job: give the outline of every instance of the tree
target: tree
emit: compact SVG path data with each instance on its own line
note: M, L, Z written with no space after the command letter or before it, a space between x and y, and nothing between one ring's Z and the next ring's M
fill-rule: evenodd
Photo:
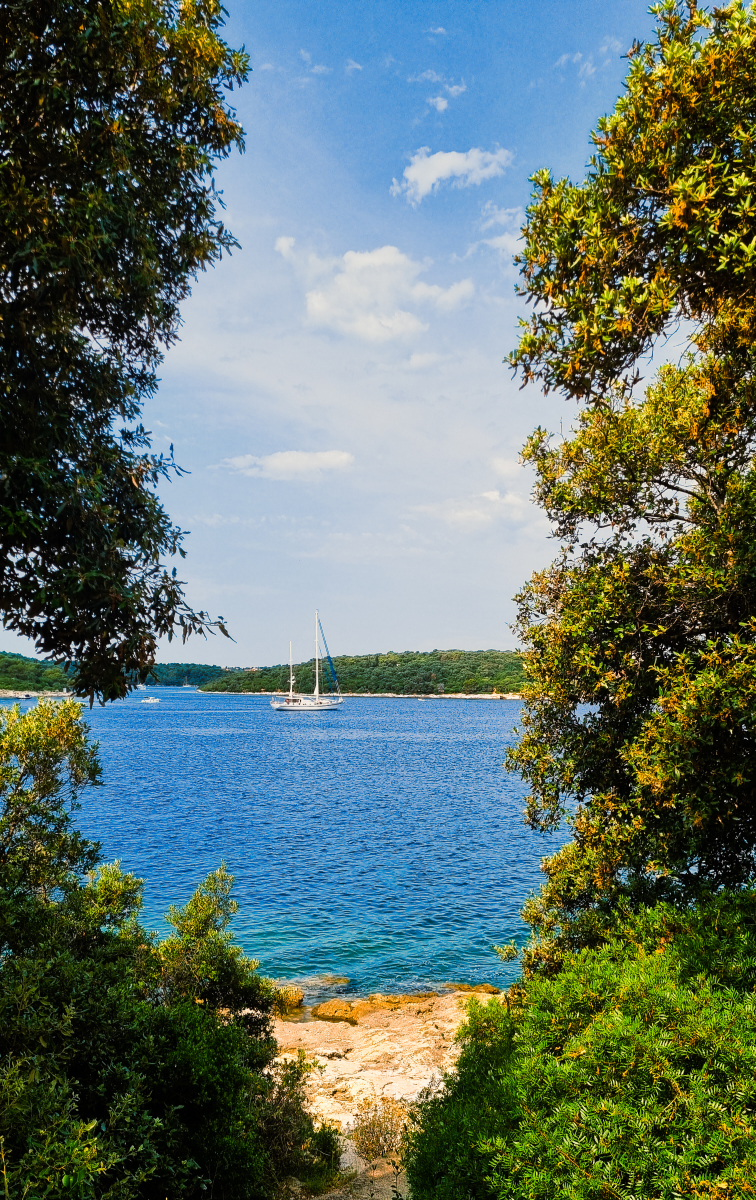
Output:
M177 338L180 306L194 277L236 244L216 212L220 198L213 185L214 164L244 142L242 130L223 95L248 74L247 55L229 48L217 34L225 12L217 0L97 0L34 0L4 4L0 13L0 529L0 609L6 626L32 638L43 653L75 665L76 692L110 699L125 694L134 678L144 679L154 661L157 636L202 632L213 622L187 605L178 576L161 565L163 555L183 554L181 530L172 525L154 490L174 466L172 458L150 453L150 436L139 420L144 400L155 392L161 352Z
M756 419L754 339L756 301L756 12L737 1L710 14L666 0L654 8L659 24L655 41L632 47L625 93L593 136L595 152L586 181L577 185L538 172L519 259L524 291L536 306L509 361L529 380L560 389L581 404L573 431L557 445L539 428L523 453L537 470L536 493L563 544L553 566L535 575L519 595L519 627L530 677L522 740L508 760L532 785L527 818L535 828L554 828L567 817L575 839L545 863L546 885L525 911L540 939L526 960L530 968L558 963L565 949L599 941L618 899L686 901L726 885L740 886L756 876L756 676L756 550L754 546ZM638 369L682 320L689 348L675 365L664 365L643 392Z
M279 1067L270 1025L276 990L234 943L228 926L237 906L231 896L233 879L223 867L209 875L185 906L168 913L175 934L162 941L139 925L142 881L102 862L99 847L82 836L71 820L83 788L100 782L96 748L89 744L78 703L43 701L23 716L17 708L0 712L0 1159L5 1195L35 1198L64 1195L80 1200L187 1200L209 1194L228 1200L269 1200L284 1177L294 1175L326 1185L338 1176L338 1138L329 1126L316 1129L304 1106L303 1082L311 1065L301 1060Z

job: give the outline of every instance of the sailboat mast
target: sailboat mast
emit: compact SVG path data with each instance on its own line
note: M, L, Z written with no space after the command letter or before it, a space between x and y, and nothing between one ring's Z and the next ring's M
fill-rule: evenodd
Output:
M290 640L290 676L289 699L291 700L293 696L294 685L293 666L292 643Z
M316 699L319 697L319 673L318 644L318 613L316 609L315 620L315 686L314 695Z

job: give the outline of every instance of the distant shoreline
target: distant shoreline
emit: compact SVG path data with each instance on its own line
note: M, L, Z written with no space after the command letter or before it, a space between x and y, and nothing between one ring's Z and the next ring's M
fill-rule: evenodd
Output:
M359 693L341 692L342 696L350 698L398 698L428 700L463 699L510 700L522 700L521 693L437 693L433 694L421 693L393 693L389 692L375 693L359 692ZM284 696L288 693L281 691L222 691L215 688L206 690L200 688L196 689L203 694L212 695L261 696Z
M73 698L72 693L66 690L62 691L44 691L26 690L0 689L0 699L20 699L43 698Z

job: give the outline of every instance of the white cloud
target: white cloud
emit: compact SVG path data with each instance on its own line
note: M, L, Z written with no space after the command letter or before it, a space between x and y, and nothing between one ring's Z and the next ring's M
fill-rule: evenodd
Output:
M363 66L351 58L346 61L345 70L347 73L351 73L355 71L363 71Z
M266 62L259 66L258 70L263 71L271 71L275 69L273 63Z
M446 90L452 98L456 98L467 90L466 85L463 83L459 85L446 85Z
M461 256L462 260L469 258L483 245L500 253L508 266L512 265L511 260L521 247L522 236L520 232L525 219L525 214L523 208L500 209L493 202L488 202L482 207L480 229L485 232L497 226L504 226L504 231L489 237L480 239L469 246L465 254Z
M326 74L331 72L332 68L321 64L316 64L311 69L313 74L320 75Z
M311 62L311 57L310 53L303 49L300 49L299 53L301 58L308 66Z
M557 68L563 67L571 62L577 64L582 60L582 54L578 52L574 54L565 53L556 61L555 66Z
M443 360L443 356L440 353L430 352L428 353L413 353L410 357L407 363L408 369L414 371L426 370L435 366Z
M479 186L482 182L501 175L512 160L511 152L503 148L492 153L475 147L466 152L453 151L430 154L429 147L422 147L411 157L410 164L403 172L403 183L393 179L391 194L395 196L405 194L409 203L415 206L427 195L437 190L442 182L451 180L454 187Z
M443 77L430 69L416 76L408 77L408 82L443 82Z
M275 250L279 253L288 261L293 261L294 257L294 253L293 249L295 244L295 238L288 236L280 236L275 243Z
M481 210L481 230L485 231L497 225L508 227L515 226L519 228L524 221L525 216L524 211L521 207L511 208L500 208L494 203L488 200Z
M504 519L509 524L520 525L532 517L532 509L525 498L513 491L507 491L502 494L498 489L488 491L463 499L450 499L434 504L416 506L414 511L425 514L440 520L450 527L471 530L484 528Z
M307 259L296 256L293 237L279 237L275 248L286 260L294 263L309 283L319 282L306 293L307 319L311 326L328 329L369 342L380 343L411 338L425 332L429 326L413 309L431 308L441 313L452 312L469 302L475 293L471 279L460 280L445 288L417 278L430 264L415 261L393 246L387 245L371 251L349 251L339 258L325 260L311 254Z
M224 460L224 465L246 476L263 478L280 481L303 480L316 480L322 477L324 472L343 470L353 464L354 456L348 452L336 450L315 452L297 451L278 451L266 456L242 455Z
M440 113L444 111L448 108L448 101L442 97L438 96L436 97L428 97L427 103L435 108Z
M568 52L562 54L557 60L554 65L556 69L562 69L571 64L578 67L578 76L581 86L585 86L585 81L596 73L597 69L593 54L584 55L580 52ZM621 52L621 45L616 38L606 36L598 49L598 54L602 59L598 65L603 68L607 68L612 57Z
M446 31L444 27L437 27L426 30L427 33L435 35L446 35Z

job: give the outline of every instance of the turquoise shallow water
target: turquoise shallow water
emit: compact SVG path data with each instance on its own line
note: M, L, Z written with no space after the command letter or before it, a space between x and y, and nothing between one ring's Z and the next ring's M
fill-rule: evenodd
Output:
M518 912L528 892L540 884L539 859L559 843L533 834L522 824L524 785L501 768L520 708L516 701L351 698L335 714L274 714L266 697L210 695L182 689L152 689L86 715L100 743L106 785L87 794L77 820L86 835L101 840L105 855L145 878L145 924L164 931L162 916L170 903L184 903L198 882L223 859L236 876L240 910L234 926L240 941L272 977L304 979L308 997L434 987L449 981L507 983L517 968L500 964L490 944L525 936ZM158 696L159 705L141 704L146 695Z

